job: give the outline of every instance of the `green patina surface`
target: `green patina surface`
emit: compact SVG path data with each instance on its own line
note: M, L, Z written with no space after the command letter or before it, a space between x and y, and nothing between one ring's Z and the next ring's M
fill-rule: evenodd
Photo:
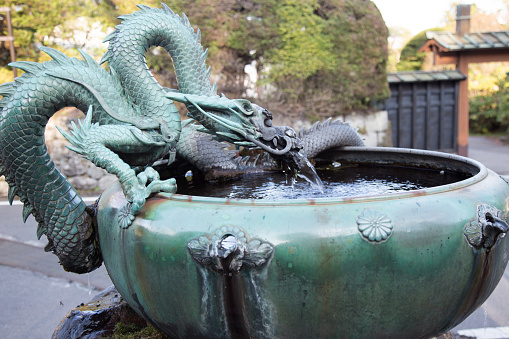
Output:
M68 57L59 51L41 47L53 60L44 63L18 62L10 64L27 72L15 81L0 86L1 101L0 130L0 175L4 175L9 185L9 202L18 194L24 205L23 218L33 214L39 224L38 236L45 234L49 241L47 250L55 252L66 270L81 273L88 272L98 267L102 261L96 232L93 225L94 209L87 208L77 193L55 167L48 154L44 142L44 130L49 118L58 110L67 106L75 106L88 114L68 133L62 132L72 145L68 147L118 177L127 200L124 210L123 227L128 227L139 212L150 195L157 192L176 192L174 179L160 180L158 172L148 166L164 159L168 163L173 162L178 147L186 147L186 143L178 143L182 128L179 114L172 100L187 104L189 116L203 124L199 131L190 124L191 134L207 132L219 140L249 147L257 146L284 159L290 152L301 148L294 134L288 132L289 128L280 129L272 126L270 112L243 99L230 99L217 95L215 86L209 82L210 70L205 63L208 54L201 45L201 34L190 26L187 17L174 14L167 6L157 9L139 5L140 11L121 17L122 22L105 40L109 42L109 47L101 62L109 62L109 72L103 69L87 53L80 52L84 60ZM143 57L148 49L155 45L163 46L172 57L179 84L179 91L161 87L149 72Z
M483 214L481 205L489 205L502 219L507 220L509 188L495 173L485 171L464 182L428 190L362 198L271 201L235 200L173 195L159 196L151 200L128 230L106 224L106 220L116 220L121 202L118 188L112 188L104 193L99 216L101 228L111 230L100 234L107 268L119 291L137 312L155 321L158 328L178 338L195 337L309 338L313 336L331 338L424 338L442 334L463 320L486 300L503 274L507 261L508 242L506 238L499 239L494 247L472 246L467 235L469 225ZM238 259L242 266L228 278L228 270L214 259L214 245L226 235L235 235L244 257ZM386 239L365 237L359 228L366 223L373 228L377 221L390 227ZM272 246L267 264L253 265L253 255L263 259L262 245ZM243 313L240 318L233 317L224 307L225 302ZM233 319L242 330L232 327L229 321ZM236 291L232 296L228 294L228 287ZM248 246L258 240L260 247Z

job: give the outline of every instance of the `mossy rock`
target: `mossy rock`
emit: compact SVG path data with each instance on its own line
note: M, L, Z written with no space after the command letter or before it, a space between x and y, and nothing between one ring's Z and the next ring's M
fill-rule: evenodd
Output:
M68 313L53 333L52 339L64 339L85 338L89 339L98 338L127 339L169 339L171 338L159 331L149 324L132 309L123 299L113 285L94 297L90 302L79 305Z

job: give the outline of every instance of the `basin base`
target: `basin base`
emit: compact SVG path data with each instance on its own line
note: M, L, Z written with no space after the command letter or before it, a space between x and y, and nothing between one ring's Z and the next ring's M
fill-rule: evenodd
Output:
M110 337L116 334L139 336L149 339L162 339L171 338L150 325L129 306L120 295L113 285L98 293L88 303L83 303L72 309L62 320L53 333L52 339L78 338L85 334L92 337ZM451 331L431 339L452 339L461 338L461 336L456 336Z

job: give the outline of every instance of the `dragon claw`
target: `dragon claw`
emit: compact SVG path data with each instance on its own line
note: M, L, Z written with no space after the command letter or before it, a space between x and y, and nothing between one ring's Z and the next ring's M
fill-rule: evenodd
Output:
M148 177L145 172L142 172L137 175L138 183L142 186L146 186L146 184L148 181Z
M138 174L132 185L130 185L130 194L127 195L128 202L125 207L121 211L121 227L125 228L129 227L137 214L139 214L149 196L155 193L163 192L168 193L175 193L177 188L175 179L160 180L159 173L149 166L146 170Z
M145 173L150 181L158 181L160 180L160 176L158 172L151 167L147 167L143 173Z
M144 171L138 174L137 177L139 182L141 186L146 186L147 182L156 182L160 180L160 176L158 172L156 171L151 167L147 167Z

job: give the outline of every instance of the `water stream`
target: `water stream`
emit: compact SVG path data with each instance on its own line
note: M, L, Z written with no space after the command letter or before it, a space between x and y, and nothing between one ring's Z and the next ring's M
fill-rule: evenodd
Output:
M87 282L88 294L91 295L92 291L92 289L90 283L90 273L87 273Z
M324 190L324 185L322 181L317 173L315 168L310 162L307 157L306 157L301 153L297 153L300 161L300 170L297 175L299 177L303 179L309 183L313 189L323 192Z

